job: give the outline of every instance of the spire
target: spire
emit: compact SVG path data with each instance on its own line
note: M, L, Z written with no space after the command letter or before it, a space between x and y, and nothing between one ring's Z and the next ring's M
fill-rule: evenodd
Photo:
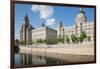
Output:
M27 14L26 14L24 18L24 20L29 20Z
M60 28L63 27L62 21L60 20L58 24L59 29Z
M27 15L27 13L24 17L24 22L23 23L24 25L28 25L29 23L29 19Z

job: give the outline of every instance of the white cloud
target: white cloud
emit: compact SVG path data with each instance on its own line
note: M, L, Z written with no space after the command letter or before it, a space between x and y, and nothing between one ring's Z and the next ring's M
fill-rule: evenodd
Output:
M47 19L51 17L52 17L52 16L54 12L53 8L50 6L38 5L32 5L32 9L31 7L32 11L37 12L39 12L41 20L42 19Z
M32 5L32 9L31 7L32 11L36 12L39 11L39 5Z
M49 19L46 20L46 25L54 25L55 23L55 19L53 18Z

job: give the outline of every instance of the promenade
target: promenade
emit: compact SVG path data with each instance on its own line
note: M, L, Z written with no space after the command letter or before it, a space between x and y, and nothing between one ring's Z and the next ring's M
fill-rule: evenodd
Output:
M87 43L89 44L71 44L67 45L63 44L55 45L47 45L43 44L45 45L41 44L37 45L32 45L20 46L21 51L26 51L27 49L28 52L32 51L43 52L54 53L58 53L69 54L73 54L86 55L94 55L94 44L90 43L91 44Z
M72 46L74 45L67 46L63 45L59 47L58 45L40 45L38 46L37 44L37 47L33 45L29 45L31 46L20 46L20 53L30 53L31 54L38 55L42 56L55 58L69 61L70 63L73 62L73 63L76 62L89 62L94 61L94 46L93 45L87 46L74 46L76 45ZM39 47L40 46L42 47Z

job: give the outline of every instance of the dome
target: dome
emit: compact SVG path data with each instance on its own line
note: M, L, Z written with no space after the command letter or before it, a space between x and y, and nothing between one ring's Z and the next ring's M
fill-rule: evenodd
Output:
M80 10L76 17L76 23L81 22L86 22L87 20L86 15L85 17L85 13L82 9L81 7Z
M76 17L79 18L83 17L84 18L85 17L85 13L81 7L80 10Z

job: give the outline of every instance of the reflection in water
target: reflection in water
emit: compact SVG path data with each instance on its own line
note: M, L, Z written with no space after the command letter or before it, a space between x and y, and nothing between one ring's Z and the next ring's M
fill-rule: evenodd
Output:
M17 52L15 55L15 64L20 64L20 56Z
M37 65L50 64L48 65L53 64L62 64L68 62L66 61L54 58L47 57L36 55L31 54L27 53L28 54L24 53L18 53L20 54L15 54L15 64L20 65L18 64L23 65Z
M75 63L86 62L93 62L94 60L94 55L83 55L71 54L67 54L53 53L48 53L44 52L46 53L34 51L35 52L29 52L25 51L21 52L20 50L20 53L15 53L15 65L48 65L63 64Z

